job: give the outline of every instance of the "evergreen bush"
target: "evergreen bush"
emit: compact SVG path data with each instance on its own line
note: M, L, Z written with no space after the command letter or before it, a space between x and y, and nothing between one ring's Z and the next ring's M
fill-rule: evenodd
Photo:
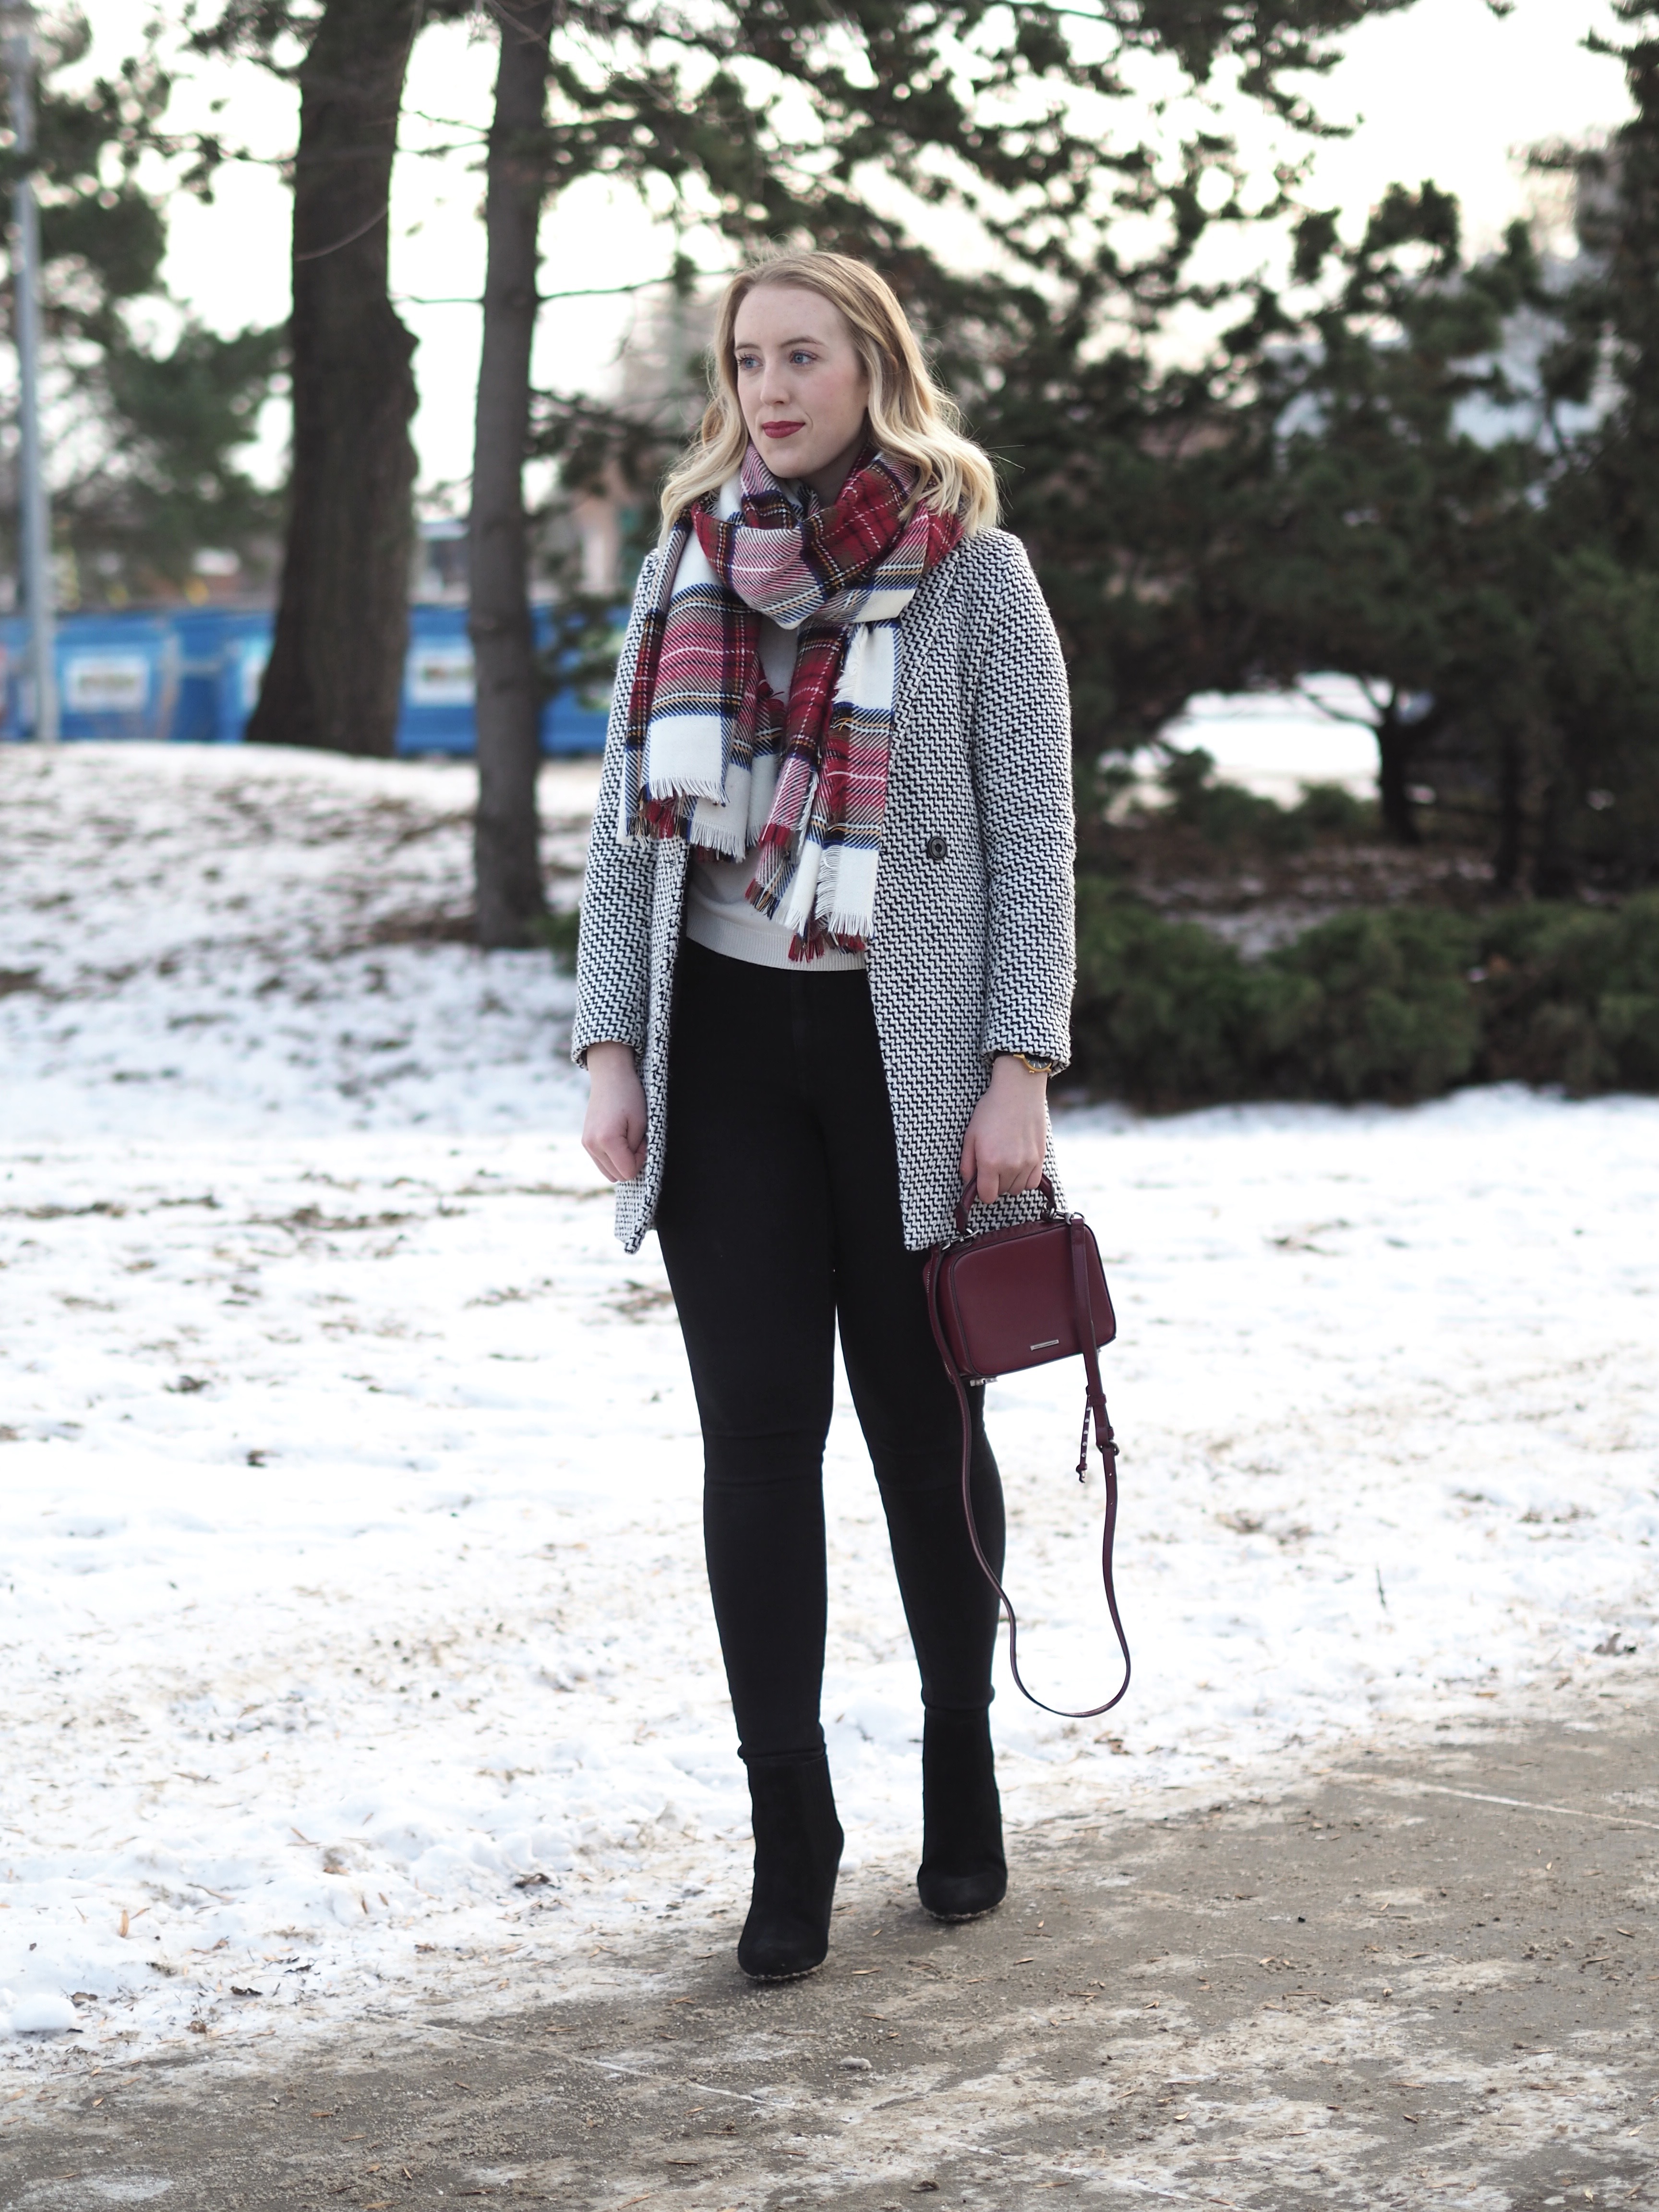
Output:
M1202 747L1170 750L1156 779L1167 799L1167 811L1170 819L1198 830L1209 843L1225 850L1252 843L1278 852L1299 852L1312 843L1312 829L1298 811L1285 808L1235 783L1215 779L1213 757Z
M1358 797L1340 783L1315 782L1303 785L1301 797L1296 806L1288 811L1315 835L1353 839L1376 836L1382 828L1377 804L1373 799Z
M1492 1078L1558 1083L1579 1094L1609 1088L1659 1090L1659 892L1635 896L1617 911L1539 903L1500 912L1485 931L1478 979L1485 1039L1483 1073Z
M1261 962L1263 983L1276 975L1283 987L1276 993L1259 990L1254 1061L1262 1089L1276 1096L1351 1101L1370 1097L1404 1104L1440 1094L1471 1073L1480 1046L1480 1013L1468 976L1478 940L1473 924L1444 909L1404 908L1347 912L1310 930Z
M1348 840L1375 837L1382 829L1379 810L1374 799L1358 798L1340 783L1304 783L1298 801L1289 807L1216 775L1214 757L1204 748L1170 748L1157 774L1157 782L1165 799L1165 818L1194 830L1216 848L1231 851L1252 846L1272 854L1306 853L1320 837ZM1102 808L1133 784L1133 772L1121 763L1101 763L1094 772L1094 803Z
M1083 878L1078 890L1078 986L1073 1016L1073 1075L1092 1088L1158 1111L1253 1097L1411 1103L1443 1094L1461 1082L1510 1079L1559 1085L1577 1094L1614 1088L1659 1091L1659 892L1641 895L1615 911L1540 902L1473 918L1440 908L1409 906L1340 914L1259 960L1249 960L1194 922L1170 922L1100 879Z
M1085 877L1078 884L1078 980L1072 1018L1073 1073L1090 1085L1158 1110L1250 1095L1251 980L1237 952L1195 923L1171 923L1100 879Z
M1195 922L1171 921L1102 878L1085 873L1077 883L1077 985L1072 1015L1072 1079L1155 1112L1251 1099L1412 1103L1443 1094L1461 1083L1504 1080L1560 1085L1577 1096L1613 1089L1659 1092L1659 892L1643 893L1616 910L1539 902L1474 917L1425 906L1352 910L1306 930L1289 945L1252 960ZM549 914L536 928L562 968L574 967L580 916L573 910Z

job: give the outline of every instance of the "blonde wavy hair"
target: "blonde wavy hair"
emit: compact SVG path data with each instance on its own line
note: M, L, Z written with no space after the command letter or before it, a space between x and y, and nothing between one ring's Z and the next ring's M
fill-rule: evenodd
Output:
M686 509L730 479L743 461L749 441L736 386L734 326L742 301L759 285L786 285L813 291L837 307L848 326L869 379L868 418L875 443L916 469L915 501L957 516L969 536L995 525L1000 498L993 463L982 450L961 434L957 404L935 384L899 300L876 269L854 258L825 252L788 252L772 256L734 276L721 296L713 349L713 390L696 441L670 472L661 492L664 538Z

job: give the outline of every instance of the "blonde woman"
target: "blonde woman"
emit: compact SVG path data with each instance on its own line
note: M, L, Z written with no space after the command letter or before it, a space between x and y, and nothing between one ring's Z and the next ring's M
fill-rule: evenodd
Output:
M969 1918L1000 1903L1007 1884L988 1716L997 1605L973 1558L959 1501L960 1415L931 1336L921 1280L925 1249L949 1235L964 1182L1002 1218L1019 1218L1052 1161L1045 1085L1066 1059L1073 957L1068 693L1054 630L1020 544L998 529L992 464L957 431L894 294L873 268L837 254L787 253L737 276L719 312L713 395L698 439L665 484L661 544L642 569L620 667L583 902L574 1052L591 1076L584 1145L617 1190L617 1231L630 1252L656 1228L681 1322L703 1431L706 1562L754 1818L754 1889L737 1960L756 1978L788 1978L823 1963L842 1844L819 1715L827 1601L821 1461L831 1411L836 1331L884 1508L924 1704L921 1903L939 1918ZM1000 1562L1004 1511L979 1391L972 1397L974 1508L988 1555Z

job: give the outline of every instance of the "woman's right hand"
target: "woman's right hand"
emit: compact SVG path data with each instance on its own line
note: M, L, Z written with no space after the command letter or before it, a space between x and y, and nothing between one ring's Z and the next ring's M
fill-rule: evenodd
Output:
M646 1101L631 1048L622 1042L608 1042L590 1045L586 1058L591 1088L582 1133L583 1147L607 1179L614 1182L635 1180L643 1170L646 1155Z

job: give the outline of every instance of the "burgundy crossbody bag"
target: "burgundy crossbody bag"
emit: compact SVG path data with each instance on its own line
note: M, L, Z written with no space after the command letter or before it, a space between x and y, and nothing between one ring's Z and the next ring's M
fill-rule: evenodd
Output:
M1096 1239L1080 1213L1060 1217L1053 1186L1046 1176L1039 1186L1047 1206L1042 1219L974 1236L968 1226L976 1187L969 1182L957 1207L957 1237L931 1249L924 1278L935 1342L957 1392L962 1422L962 1499L969 1536L978 1563L1008 1615L1011 1671L1023 1695L1043 1710L1074 1720L1098 1717L1119 1703L1129 1686L1131 1660L1114 1589L1113 1549L1117 1501L1116 1447L1103 1395L1097 1351L1115 1340L1115 1322ZM1091 1420L1103 1468L1106 1494L1101 1570L1107 1603L1124 1662L1123 1682L1107 1703L1076 1713L1048 1706L1028 1690L1018 1672L1016 1613L982 1547L974 1517L970 1486L972 1431L967 1385L1082 1353L1086 1372L1085 1407L1077 1475L1085 1481Z

